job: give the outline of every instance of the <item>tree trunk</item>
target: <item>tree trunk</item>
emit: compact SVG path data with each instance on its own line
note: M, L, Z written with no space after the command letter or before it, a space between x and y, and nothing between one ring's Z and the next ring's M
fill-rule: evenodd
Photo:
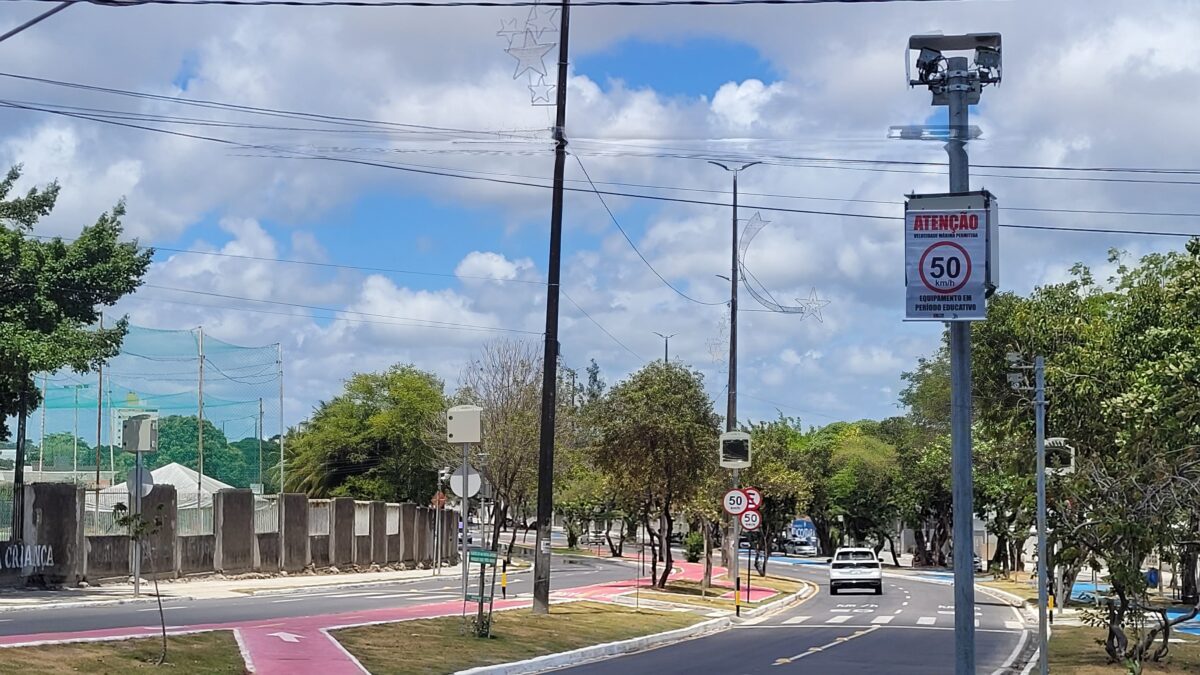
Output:
M517 529L515 521L510 535L510 541L505 558L505 562L511 564L512 558L512 553L516 538L517 533Z
M914 528L913 527L915 546L913 566L927 566L931 564L924 527L919 526Z
M651 576L652 584L657 578L657 572L659 549L657 534L650 526L650 519L647 511L643 518L643 525L650 547L652 555L651 572Z
M623 549L625 530L625 523L624 519L619 519L620 527L616 543L612 540L611 532L613 521L608 519L605 534L605 538L611 554L614 558L623 557Z
M760 528L760 536L759 549L762 553L761 562L758 556L756 556L756 570L761 577L765 577L768 560L770 555L771 541L774 535L772 531L765 521Z
M161 634L161 651L156 665L161 666L166 662L167 654L167 637L165 616L154 563L155 558L153 544L153 540L148 537L149 541L149 548L150 558L148 566L154 586L158 611L160 616ZM136 547L137 555L141 554L140 547Z
M736 545L733 534L732 516L727 515L722 518L721 529L721 565L726 569L727 577L732 570L736 552Z
M493 508L493 528L490 546L490 550L497 552L502 526L507 516L508 510L508 503L506 499L500 508Z
M889 549L893 558L893 561L896 567L900 567L900 563L898 555L896 550L894 538L888 534L887 539L889 545Z
M663 510L660 516L661 522L661 529L659 537L659 542L662 548L663 571L657 582L657 587L664 590L672 570L673 560L670 542L671 535L673 528L673 519L670 513L669 506L669 502L664 502Z
M711 542L712 524L702 517L701 522L703 533L704 558L705 562L704 573L701 581L702 597L706 596L707 592L711 585L712 573L712 547Z

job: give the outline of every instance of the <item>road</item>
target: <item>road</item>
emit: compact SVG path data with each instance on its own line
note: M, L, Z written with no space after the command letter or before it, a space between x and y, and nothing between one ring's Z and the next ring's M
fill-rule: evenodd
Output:
M659 675L692 674L700 671L736 675L795 672L860 675L954 673L953 588L949 585L888 576L883 596L848 590L831 597L824 567L780 563L772 561L771 573L817 582L821 590L807 602L763 620L752 620L722 633L624 657L612 658L569 669L575 675L613 675L637 672ZM978 673L1009 673L1002 668L1028 640L1020 615L1010 605L980 592L976 598L976 660Z
M164 604L166 620L170 627L336 614L365 610L412 606L448 601L461 597L459 577L455 576L351 588L312 588L293 593L252 596L241 598L198 600L171 599ZM0 636L25 635L158 625L157 607L152 602L92 607L34 610L0 614ZM557 558L553 570L553 590L559 590L632 578L636 570L632 565L581 559L577 562L567 562ZM532 572L509 574L508 597L532 593ZM248 580L245 587L253 588L254 580ZM497 599L501 593L497 582Z

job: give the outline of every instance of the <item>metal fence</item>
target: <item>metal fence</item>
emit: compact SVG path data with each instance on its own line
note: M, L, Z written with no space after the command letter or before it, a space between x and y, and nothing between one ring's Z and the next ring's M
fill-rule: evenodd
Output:
M308 501L309 517L309 532L310 536L330 535L330 502L326 499L312 499Z
M210 535L214 534L213 509L210 504L209 506L178 509L177 534L181 536Z
M279 512L277 499L272 497L259 497L255 498L254 520L255 533L275 533L279 531Z

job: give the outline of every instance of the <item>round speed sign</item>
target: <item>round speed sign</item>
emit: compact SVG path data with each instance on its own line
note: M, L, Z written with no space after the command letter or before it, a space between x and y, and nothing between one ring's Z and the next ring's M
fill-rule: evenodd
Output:
M749 511L749 510L742 513L740 517L742 528L748 531L753 531L758 529L761 524L761 515L756 511Z
M941 294L953 294L960 290L970 281L972 273L972 263L970 255L964 247L956 243L948 241L941 241L928 247L921 256L918 267L921 280L924 286L931 291Z
M746 494L748 502L748 509L758 511L762 503L762 496L760 491L752 487L750 488L744 488L743 491Z
M733 489L725 494L723 500L723 507L726 512L732 515L737 516L742 514L749 508L749 499L744 491L737 489Z

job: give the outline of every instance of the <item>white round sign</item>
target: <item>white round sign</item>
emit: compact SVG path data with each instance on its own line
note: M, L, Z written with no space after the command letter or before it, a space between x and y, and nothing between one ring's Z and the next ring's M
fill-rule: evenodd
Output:
M743 491L746 494L748 502L748 510L758 511L762 503L762 493L755 488L744 488Z
M742 528L748 531L753 531L758 529L761 524L761 515L756 511L751 511L749 510L742 513L740 517Z
M475 496L479 491L481 484L481 476L468 464L464 464L459 466L450 477L449 481L452 492L459 497L468 498Z
M951 241L940 241L929 246L920 257L918 268L921 282L931 292L944 295L954 294L963 289L972 278L972 261L969 253L962 245Z
M724 495L723 502L723 507L725 511L731 515L737 516L742 514L749 508L749 500L745 492L739 489L734 489L729 491Z

